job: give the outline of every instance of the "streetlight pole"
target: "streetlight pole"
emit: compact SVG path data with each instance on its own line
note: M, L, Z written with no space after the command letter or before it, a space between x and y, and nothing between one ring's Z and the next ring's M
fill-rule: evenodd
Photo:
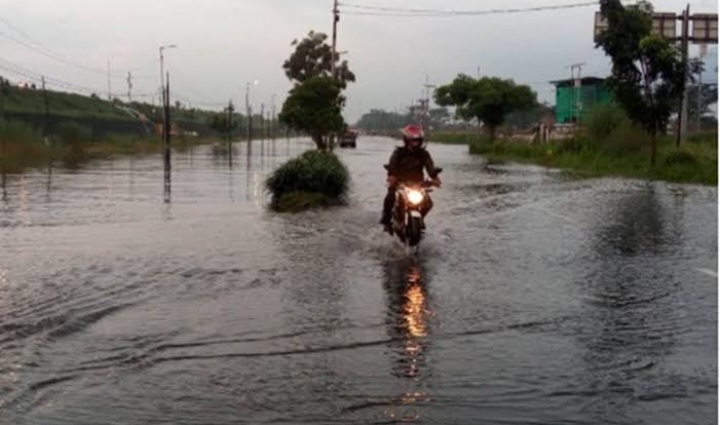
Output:
M276 109L275 102L276 94L271 95L271 112L270 129L271 137L274 141L275 137L275 129Z
M165 92L164 69L164 60L163 49L175 48L178 46L175 44L171 44L169 45L164 45L159 47L160 66L161 88L161 94L163 117L163 139L164 137L165 127L164 123L166 118L165 116L165 112L166 96Z
M246 115L247 113L246 122L246 132L248 144L251 139L251 121L252 123L251 114L251 109L249 101L249 96L250 88L251 84L256 85L258 84L258 80L254 80L253 82L246 82L246 93L245 97L246 105Z

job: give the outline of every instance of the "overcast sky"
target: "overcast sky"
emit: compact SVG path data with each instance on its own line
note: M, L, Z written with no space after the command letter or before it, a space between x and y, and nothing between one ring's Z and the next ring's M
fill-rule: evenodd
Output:
M112 95L127 99L127 72L134 74L132 93L149 101L160 83L158 46L175 43L179 47L165 51L165 65L171 76L173 98L206 109L231 100L243 108L247 81L259 80L259 84L251 88L250 97L255 111L263 103L270 105L274 94L278 111L290 85L280 66L292 51L291 40L305 36L310 29L331 34L331 0L2 0L0 19L0 73L14 81L22 79L18 72L31 76L44 75L52 79L49 87L67 83L107 96L108 86L107 69L110 62ZM447 84L459 73L499 76L530 85L538 94L540 100L554 103L554 90L548 81L570 77L569 64L586 62L581 74L605 77L609 71L609 63L602 51L594 49L592 37L594 5L570 9L471 16L421 18L341 14L363 10L348 5L378 6L392 8L478 10L538 7L587 2L579 0L343 0L338 31L338 51L343 51L358 79L347 91L346 119L352 123L371 108L401 110L420 97L427 77L431 84ZM676 0L655 0L655 11L680 12L688 2ZM717 2L713 0L690 1L691 13L717 13Z

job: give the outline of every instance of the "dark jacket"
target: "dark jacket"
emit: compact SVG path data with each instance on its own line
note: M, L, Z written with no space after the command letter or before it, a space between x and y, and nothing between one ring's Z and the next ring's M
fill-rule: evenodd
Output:
M429 152L424 149L412 149L405 147L398 147L392 154L387 167L389 176L395 176L400 182L407 183L421 183L424 179L423 169L425 169L430 177L434 179L438 174L431 156Z

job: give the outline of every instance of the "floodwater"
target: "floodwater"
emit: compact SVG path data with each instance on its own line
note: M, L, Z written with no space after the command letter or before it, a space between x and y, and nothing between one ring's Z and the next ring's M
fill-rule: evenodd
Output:
M232 158L207 146L173 155L171 180L164 186L162 157L119 158L66 169L55 167L2 178L0 217L0 423L12 425L346 423L501 424L717 424L718 188L620 179L575 180L562 173L531 166L489 164L460 146L429 145L437 164L443 167L444 187L432 193L436 205L427 220L428 232L417 258L409 255L377 226L384 189L383 167L394 143L388 139L361 137L356 150L338 150L354 178L348 206L287 216L269 212L262 181L278 164L310 147L307 141L254 142L250 156L244 143L237 143Z

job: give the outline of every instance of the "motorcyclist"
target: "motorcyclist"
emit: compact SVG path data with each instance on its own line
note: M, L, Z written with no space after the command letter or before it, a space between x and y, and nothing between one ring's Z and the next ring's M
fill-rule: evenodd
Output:
M398 184L408 185L421 183L424 179L423 168L432 180L432 184L439 187L442 183L438 176L438 169L435 168L433 160L429 152L425 148L423 128L416 125L408 125L402 129L403 146L395 149L391 156L387 165L387 176L388 190L384 200L382 216L380 222L386 231L390 232L391 226L391 214L395 199L395 194ZM433 205L432 201L428 195L424 204L420 210L423 217L430 211Z

